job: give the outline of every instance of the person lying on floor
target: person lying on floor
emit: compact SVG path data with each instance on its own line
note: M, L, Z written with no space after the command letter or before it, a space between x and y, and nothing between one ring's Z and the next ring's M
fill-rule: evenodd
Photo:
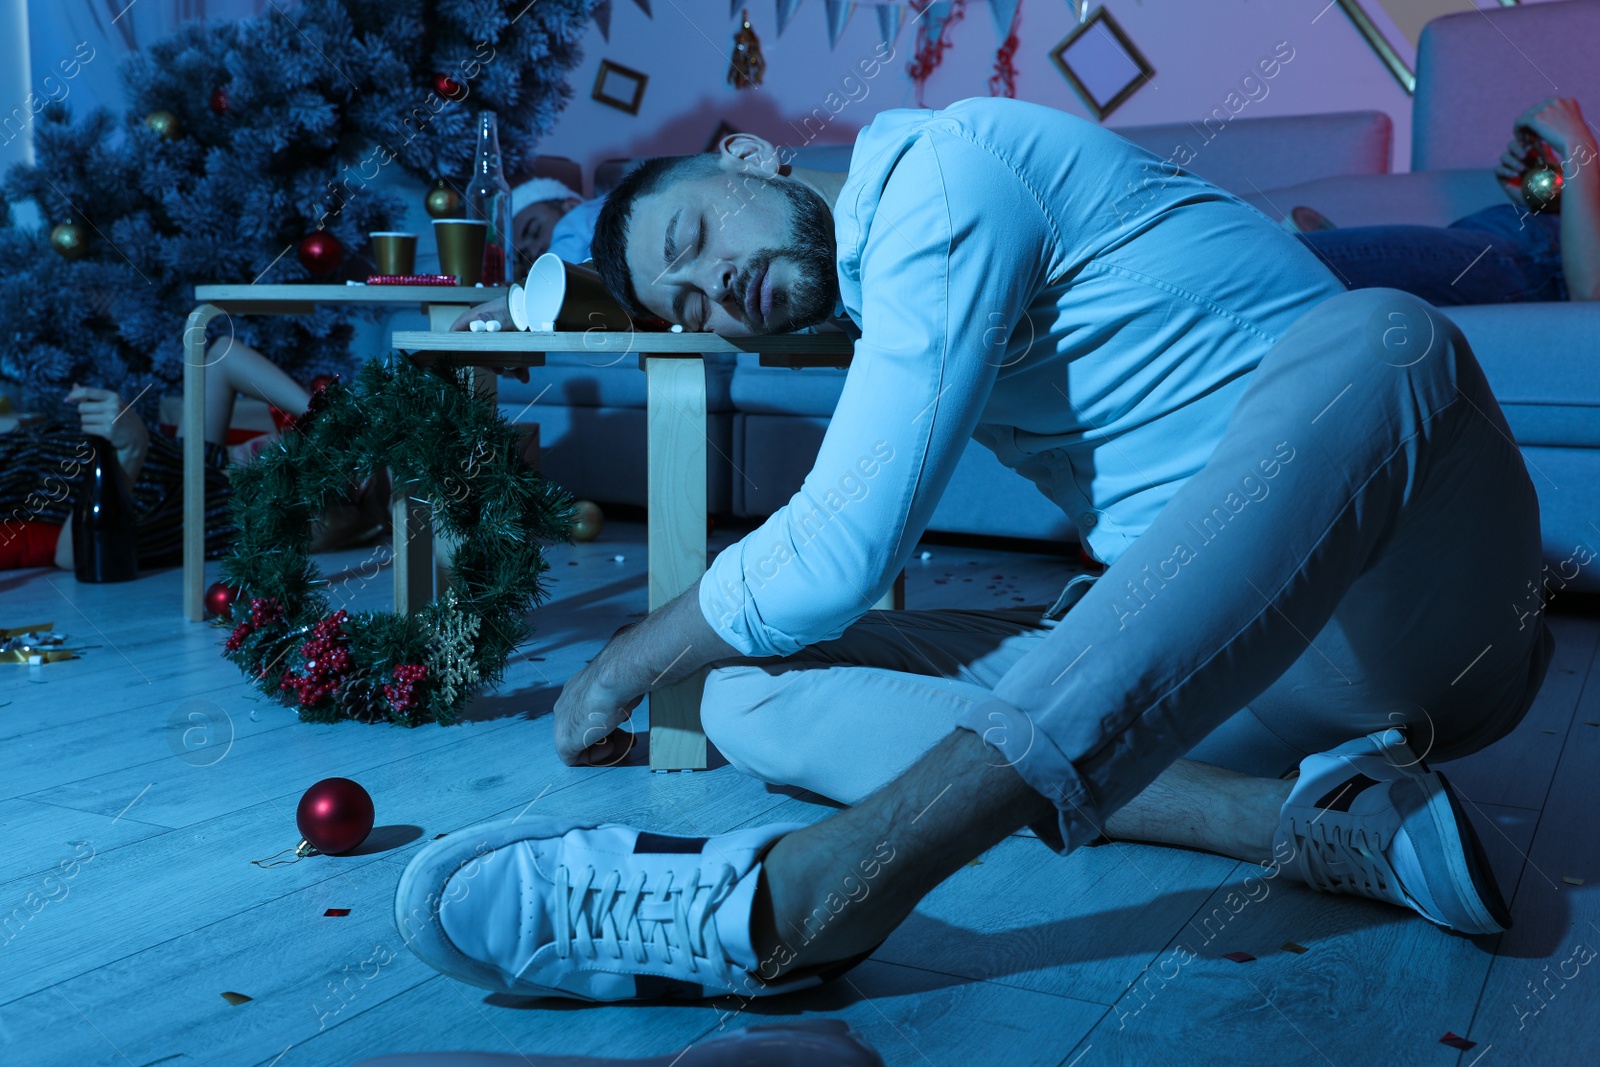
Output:
M1513 137L1494 169L1495 179L1512 204L1491 206L1441 227L1402 225L1339 227L1310 207L1295 205L1290 216L1301 237L1350 288L1391 287L1411 292L1437 306L1515 302L1600 299L1600 161L1594 136L1574 98L1549 98L1530 107L1513 123ZM1558 210L1533 211L1522 196L1521 179L1527 147L1524 137L1542 140L1545 159L1564 172Z
M150 433L144 421L115 390L75 385L64 399L78 407L78 425L58 419L0 434L0 569L55 565L66 570L74 567L72 530L73 484L84 476L85 435L107 438L129 482L135 512L138 559L142 567L176 566L182 559L182 444L186 428L180 421L177 439ZM206 559L225 556L236 535L228 509L232 486L227 473L231 459L245 460L269 438L257 438L230 451L226 443L236 396L241 393L272 405L293 417L304 413L311 394L259 352L235 339L221 338L209 349L205 407ZM314 527L312 550L323 551L361 542L382 531L386 513L383 485L373 482L353 502L331 505Z
M1162 172L1129 202L1118 193L1160 161L1109 130L1049 107L1008 99L968 99L941 110L888 109L857 135L847 176L786 166L770 142L739 134L716 154L651 161L608 195L592 244L598 269L618 301L696 330L743 336L795 330L842 308L862 332L813 470L785 507L715 558L698 584L612 639L563 689L554 709L554 744L567 764L615 764L632 736L618 729L646 694L710 668L700 709L707 736L737 769L855 806L810 825L777 823L695 838L535 813L465 829L426 846L402 872L395 921L408 945L432 966L485 989L593 1000L774 994L814 985L868 956L936 885L1020 827L1061 855L1104 837L1202 849L1265 865L1263 876L1397 904L1462 935L1499 932L1511 921L1461 802L1429 763L1481 750L1517 725L1544 679L1555 641L1539 612L1509 613L1542 567L1538 503L1520 452L1461 332L1423 300L1391 288L1350 291L1301 243L1233 195L1185 171ZM1073 579L1049 611L868 611L914 551L968 441L975 437L1071 516L1105 573Z

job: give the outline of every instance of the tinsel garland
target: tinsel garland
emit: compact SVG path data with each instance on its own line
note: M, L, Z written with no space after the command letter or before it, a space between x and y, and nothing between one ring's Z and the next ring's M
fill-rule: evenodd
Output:
M224 652L260 690L275 697L291 691L302 720L323 722L350 719L413 726L432 721L449 724L478 689L501 678L510 651L532 633L525 616L544 596L545 546L568 539L572 518L571 498L520 463L517 433L492 403L472 397L469 388L448 373L424 370L403 359L392 372L376 361L365 365L353 390L337 382L315 392L310 408L286 430L279 442L236 472L230 508L239 535L222 567L226 582L240 590ZM434 527L457 542L449 587L439 599L405 616L392 613L331 611L322 577L308 555L312 518L381 465L391 469L396 491L432 501Z
M965 17L966 0L952 0L948 14L941 19L936 15L923 20L923 14L935 0L910 0L909 6L915 14L918 24L913 56L907 67L908 76L915 86L918 107L923 107L926 84L941 63L945 52L953 45L948 31Z
M990 97L999 96L1015 99L1017 70L1015 63L1015 56L1019 47L1019 30L1021 15L1021 0L1013 12L1012 19L1005 39L997 51L993 74L988 81Z

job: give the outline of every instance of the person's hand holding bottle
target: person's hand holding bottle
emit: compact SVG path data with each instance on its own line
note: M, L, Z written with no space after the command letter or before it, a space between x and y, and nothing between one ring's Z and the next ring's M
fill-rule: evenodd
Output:
M99 436L108 440L116 451L118 462L131 480L135 478L141 468L149 447L148 431L143 421L115 391L75 385L66 397L66 401L77 405L82 431L87 435Z

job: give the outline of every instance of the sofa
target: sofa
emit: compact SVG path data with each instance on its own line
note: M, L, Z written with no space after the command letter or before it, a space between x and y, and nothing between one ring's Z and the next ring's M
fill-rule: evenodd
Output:
M1488 173L1522 107L1551 93L1548 82L1526 59L1509 64L1506 53L1535 57L1567 94L1599 103L1600 77L1582 57L1580 43L1600 39L1600 2L1570 0L1441 17L1426 26L1420 43L1413 151L1422 168L1405 174L1389 173L1393 123L1379 111L1232 120L1223 126L1185 123L1119 128L1117 132L1165 159L1181 141L1196 149L1189 169L1233 192L1280 224L1293 205L1309 204L1344 226L1393 221L1441 225L1505 198ZM1600 551L1600 302L1450 308L1491 381L1539 490L1549 587L1600 590L1600 563L1576 564ZM708 505L712 511L754 519L769 514L789 499L807 474L843 385L845 370L762 368L754 356L708 358ZM553 356L527 385L504 380L500 403L509 418L540 423L545 472L583 498L642 506L645 381L635 365L598 366L584 356ZM933 531L1069 542L1078 540L1071 519L974 441L967 450L929 526ZM793 161L817 169L848 170L850 145L801 148ZM595 194L603 194L636 161L602 163L595 174ZM1487 68L1499 79L1493 94L1481 91Z

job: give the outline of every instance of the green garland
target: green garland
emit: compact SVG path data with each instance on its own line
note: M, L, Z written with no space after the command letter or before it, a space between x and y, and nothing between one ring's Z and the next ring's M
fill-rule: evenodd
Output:
M450 373L423 370L403 358L393 372L375 361L364 366L354 390L336 382L316 392L307 413L284 432L278 447L265 450L235 474L230 509L238 536L221 570L237 594L225 653L260 690L275 697L291 690L303 721L388 721L411 727L428 721L450 724L474 692L501 677L510 651L533 632L525 617L544 598L545 546L570 539L572 500L520 462L518 434L492 403L477 398ZM397 491L432 501L434 527L457 541L449 589L437 600L406 616L381 612L335 613L318 589L326 583L308 556L312 519L380 466L390 469Z

